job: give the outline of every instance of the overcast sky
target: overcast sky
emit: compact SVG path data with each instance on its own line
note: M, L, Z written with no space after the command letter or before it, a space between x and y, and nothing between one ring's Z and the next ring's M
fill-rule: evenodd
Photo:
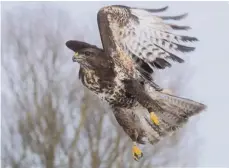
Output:
M198 133L200 137L204 140L202 145L201 152L196 153L199 157L199 166L229 166L229 132L229 118L229 111L228 107L229 101L229 41L229 4L226 2L54 2L49 2L49 4L64 10L74 19L74 23L68 25L70 26L77 25L83 28L86 26L91 31L88 31L84 40L101 46L99 36L96 20L96 12L103 6L113 4L131 5L137 7L158 8L169 5L169 9L165 14L169 14L173 15L188 12L190 16L181 23L190 25L192 29L189 34L195 35L200 41L196 44L197 50L191 54L188 54L188 58L189 64L192 68L190 70L194 70L195 72L190 81L186 84L184 94L189 97L207 104L208 110L202 114L197 123ZM19 6L23 7L36 8L37 3L30 3L30 5L21 4L15 3L4 3L4 10L11 10ZM188 146L189 145L188 138L186 138Z

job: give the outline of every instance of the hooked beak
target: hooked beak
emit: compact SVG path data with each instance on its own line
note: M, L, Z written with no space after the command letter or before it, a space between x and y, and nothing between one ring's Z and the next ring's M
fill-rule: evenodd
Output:
M75 62L77 62L77 58L79 54L77 53L79 52L75 52L74 56L72 57L72 61Z

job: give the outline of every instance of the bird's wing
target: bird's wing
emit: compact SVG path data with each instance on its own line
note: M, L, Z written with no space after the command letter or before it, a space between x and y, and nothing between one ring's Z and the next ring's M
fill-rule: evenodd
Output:
M104 50L107 54L112 56L112 53L114 50L121 49L125 56L133 59L143 76L147 76L147 74L151 74L156 68L163 69L167 67L171 67L172 65L170 61L175 61L181 63L185 61L181 58L179 54L192 51L196 48L186 45L190 42L198 41L197 38L183 35L176 34L172 31L177 30L187 30L191 27L185 26L180 26L175 24L167 23L165 21L172 20L179 20L188 15L186 14L175 16L159 16L153 15L153 12L159 12L163 11L167 9L167 7L159 9L147 9L133 8L117 5L102 8L98 13L98 23L102 42ZM122 62L124 65L125 61Z

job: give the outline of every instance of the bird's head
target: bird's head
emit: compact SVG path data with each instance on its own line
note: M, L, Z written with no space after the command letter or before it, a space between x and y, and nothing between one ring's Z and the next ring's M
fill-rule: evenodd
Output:
M73 63L74 62L78 62L83 68L90 69L94 69L98 67L99 66L100 58L99 56L101 52L101 50L95 46L84 42L72 40L66 42L66 46L70 49L75 52L72 58Z

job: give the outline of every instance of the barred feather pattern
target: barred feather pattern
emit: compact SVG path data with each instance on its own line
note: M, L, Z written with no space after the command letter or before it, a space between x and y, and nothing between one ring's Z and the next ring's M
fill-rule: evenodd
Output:
M185 36L179 35L172 33L173 30L186 30L191 27L185 26L180 26L173 24L169 24L164 21L167 20L179 20L187 16L187 14L176 16L158 16L152 15L152 13L144 9L130 8L129 10L125 10L120 16L120 20L125 20L126 24L120 28L119 21L115 20L110 16L109 18L110 26L116 45L119 45L127 55L135 55L135 60L138 58L147 63L153 71L153 68L157 68L162 69L172 66L170 60L175 61L180 63L184 62L180 55L187 52L191 52L195 50L195 47L187 46L186 42L191 42L198 41L198 39L194 37ZM129 16L125 13L129 11ZM123 6L119 8L124 8Z

